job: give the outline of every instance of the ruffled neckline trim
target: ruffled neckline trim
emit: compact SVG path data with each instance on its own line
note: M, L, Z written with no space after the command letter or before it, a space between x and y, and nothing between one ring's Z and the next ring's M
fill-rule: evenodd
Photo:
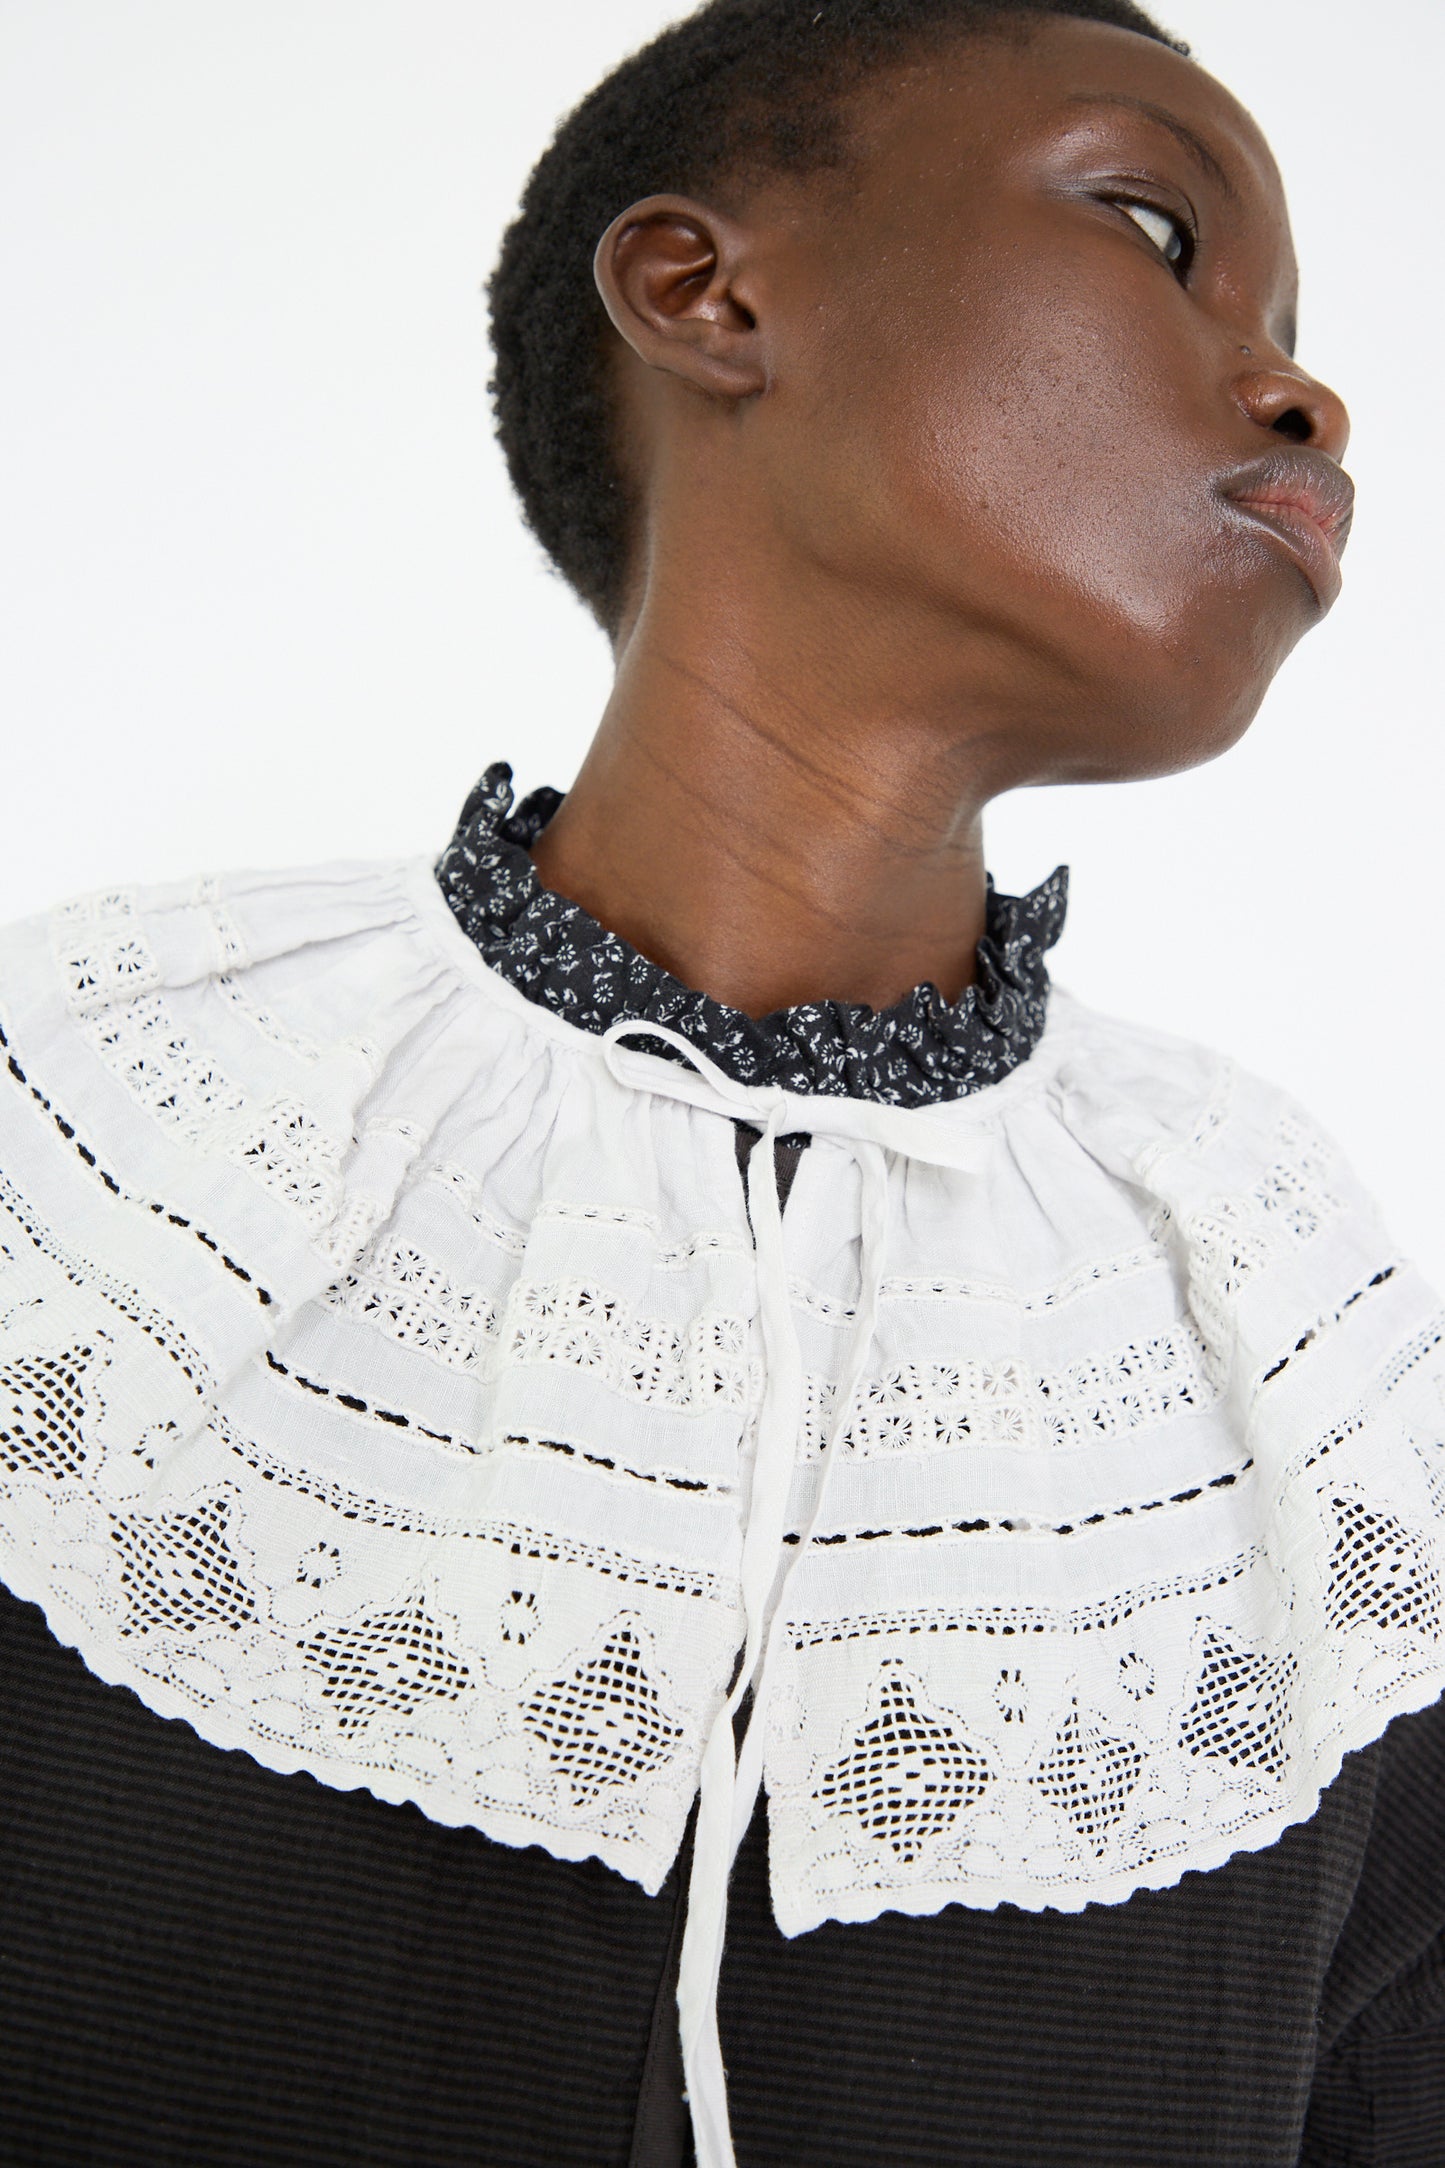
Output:
M1062 865L1025 896L1003 895L987 875L986 930L976 947L977 980L952 1004L928 981L886 1009L833 1001L798 1005L755 1019L691 988L604 927L581 906L544 886L528 854L564 795L546 786L514 803L511 766L490 764L469 794L450 842L432 870L451 911L486 963L527 998L588 1032L601 1033L620 1020L635 1018L667 1025L701 1048L736 1082L799 1093L858 1098L907 1107L955 1099L1001 1080L1033 1054L1045 1027L1049 987L1045 955L1058 939L1066 916L1068 868Z

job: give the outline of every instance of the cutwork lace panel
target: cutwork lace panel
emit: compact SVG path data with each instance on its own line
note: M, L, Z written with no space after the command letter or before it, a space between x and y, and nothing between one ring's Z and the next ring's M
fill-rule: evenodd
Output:
M674 1856L739 1643L740 1498L763 1382L754 1253L725 1119L618 1084L587 1034L540 1015L469 952L426 864L415 861L248 875L87 898L0 933L0 1572L98 1672L217 1744L569 1857L594 1855L655 1891ZM1286 1097L1203 1050L1096 1015L1057 990L1034 1055L956 1109L990 1144L981 1176L894 1155L878 1325L817 1527L790 1585L766 1748L774 1906L783 1930L962 1902L1073 1909L1213 1866L1309 1815L1345 1753L1442 1691L1445 1363L1439 1310L1330 1143ZM858 1172L846 1144L819 1134L800 1162L785 1228L804 1378L787 1542L807 1529L858 1295Z

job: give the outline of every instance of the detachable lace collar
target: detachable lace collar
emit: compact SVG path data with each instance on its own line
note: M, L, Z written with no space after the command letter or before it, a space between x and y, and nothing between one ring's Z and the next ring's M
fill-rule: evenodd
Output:
M728 2168L727 2100L710 2015L727 1866L755 1786L767 1791L769 1886L780 1933L961 1905L1075 1912L1206 1873L1308 1821L1348 1755L1445 1688L1445 1315L1337 1149L1290 1097L1192 1042L1097 1013L1055 987L1036 1051L997 1091L913 1111L815 1094L786 1228L765 1171L795 1105L777 1087L748 1088L650 1021L573 1031L482 962L444 899L430 854L108 888L0 930L0 1575L100 1677L220 1746L562 1859L595 1858L655 1895L678 1860L695 1802L684 2051L700 2168ZM732 1179L735 1118L759 1127L757 1186ZM734 1693L752 1679L754 1712L732 1769Z
M1044 957L1063 931L1069 870L1063 865L1022 898L999 893L988 876L985 933L977 945L977 980L952 1004L929 982L881 1012L862 1004L828 1001L778 1010L758 1021L687 986L594 920L580 905L544 887L528 854L563 795L544 786L513 807L512 768L499 761L489 766L469 795L450 843L435 866L436 877L456 918L488 964L526 996L585 1030L599 1034L621 1019L637 1018L671 1027L740 1083L910 1106L957 1098L1003 1078L1031 1055L1044 1030L1049 982Z

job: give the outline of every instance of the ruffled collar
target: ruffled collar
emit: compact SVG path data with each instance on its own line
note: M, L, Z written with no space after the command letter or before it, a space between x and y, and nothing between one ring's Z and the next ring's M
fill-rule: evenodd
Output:
M987 876L986 931L977 946L977 980L952 1004L929 982L885 1010L832 1000L780 1009L758 1021L687 986L592 918L580 905L544 887L528 853L563 798L554 788L536 789L514 807L510 765L490 764L472 791L434 872L454 916L488 964L529 999L596 1034L625 1018L645 1019L680 1032L737 1082L907 1106L954 1099L1000 1080L1030 1056L1044 1031L1049 983L1044 957L1063 931L1069 870L1063 865L1022 898L1001 894Z

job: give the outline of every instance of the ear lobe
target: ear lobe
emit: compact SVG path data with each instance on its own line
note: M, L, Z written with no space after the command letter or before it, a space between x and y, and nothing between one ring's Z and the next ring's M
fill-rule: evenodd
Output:
M713 396L735 399L765 390L767 378L757 317L742 294L748 283L745 233L731 221L687 197L659 195L642 199L620 214L605 231L594 255L594 279L613 326L642 361L680 377Z

